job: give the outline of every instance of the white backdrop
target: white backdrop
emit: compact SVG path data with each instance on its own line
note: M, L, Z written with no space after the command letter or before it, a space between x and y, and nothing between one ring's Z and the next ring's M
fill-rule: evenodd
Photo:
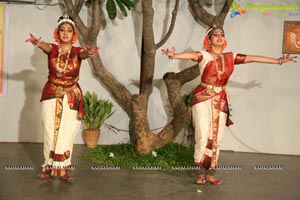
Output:
M299 58L297 64L289 63L282 66L276 65L250 64L236 66L229 85L229 91L233 108L232 117L235 124L225 131L224 139L221 148L227 150L254 152L249 146L258 151L269 153L290 154L300 154L300 132L300 124L299 105L300 99ZM25 5L9 4L9 24L7 46L7 60L5 64L7 77L7 95L0 97L0 120L1 124L0 133L0 142L42 142L42 129L40 119L40 105L39 101L42 89L47 77L47 57L40 50L25 42L31 32L37 36L41 36L44 41L53 42L53 32L57 19L62 14L58 6L49 6L42 10L33 5ZM272 5L296 5L298 10L280 11L271 10L264 13L257 10L246 9L248 3L256 5L269 5L271 1L263 0L241 0L236 2L247 12L233 18L227 17L224 27L229 45L226 50L240 53L271 56L276 58L281 56L284 21L294 21L299 20L300 12L300 3L295 0L273 0ZM136 85L139 79L141 20L140 5L135 12L131 12L127 18L120 17L112 23L107 17L105 29L100 32L98 39L101 57L107 69L111 72L133 93L139 93ZM161 79L164 74L169 71L177 72L195 63L188 61L169 60L160 54L160 49L157 50L154 89L149 102L149 117L151 129L162 127L170 120L167 97L164 84ZM123 130L116 134L104 126L99 144L107 144L127 142L129 138L128 131L129 118L123 110L113 100L110 95L93 76L89 60L85 60L82 64L81 74L79 82L84 92L88 90L97 92L103 99L108 99L114 102L116 113L105 122ZM184 51L201 50L206 28L195 22L188 9L188 1L181 1L174 32L163 48L175 46L177 51ZM175 1L171 0L167 6L165 1L154 0L155 17L154 22L155 38L157 43L165 33L171 20L171 13ZM199 78L184 86L182 93L187 93L199 83ZM75 143L83 143L81 129L77 135ZM260 85L247 90L247 87L252 81ZM80 14L86 20L88 11L84 8ZM208 7L209 12L215 13L215 8Z

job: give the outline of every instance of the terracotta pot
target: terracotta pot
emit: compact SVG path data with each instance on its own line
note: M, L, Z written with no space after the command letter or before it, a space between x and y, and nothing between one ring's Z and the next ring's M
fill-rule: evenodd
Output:
M85 142L88 148L95 148L97 146L100 135L100 130L83 130L83 134L84 136Z

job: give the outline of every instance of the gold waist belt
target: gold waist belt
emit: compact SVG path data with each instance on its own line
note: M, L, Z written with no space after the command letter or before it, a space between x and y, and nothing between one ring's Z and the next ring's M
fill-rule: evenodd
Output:
M74 84L74 85L70 87L65 87L67 88L64 87L55 85L51 83L51 85L55 87L57 92L60 93L66 93L70 91L71 91L76 88L76 84Z
M201 86L207 88L207 89L211 89L218 93L225 89L227 87L225 86L216 86L204 83L205 82L201 82L200 85Z

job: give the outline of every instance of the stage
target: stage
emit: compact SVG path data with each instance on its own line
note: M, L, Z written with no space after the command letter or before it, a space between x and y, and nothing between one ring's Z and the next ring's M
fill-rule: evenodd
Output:
M74 145L74 152L72 158L74 169L72 173L76 179L72 182L63 182L56 178L53 182L45 180L41 180L36 176L40 171L40 166L43 161L43 155L42 144L22 143L0 143L0 200L39 200L43 199L50 200L92 200L96 199L113 200L121 199L138 200L156 200L160 199L167 200L191 200L195 199L208 200L216 199L221 200L227 200L231 199L242 200L296 200L300 199L300 192L299 188L300 180L300 156L276 155L222 151L219 162L219 167L216 176L224 182L219 186L214 186L209 184L201 185L195 185L195 171L175 170L168 172L157 170L145 170L114 168L106 168L98 164L93 163L83 157L84 153L89 149L84 145Z

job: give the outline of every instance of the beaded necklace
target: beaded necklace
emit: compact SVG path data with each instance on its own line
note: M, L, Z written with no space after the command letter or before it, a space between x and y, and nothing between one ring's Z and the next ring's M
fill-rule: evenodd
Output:
M56 70L58 71L57 76L58 77L62 77L66 70L68 66L68 61L71 49L68 50L67 56L64 67L63 69L59 68L60 60L61 55L63 54L61 48L59 48L59 50L56 66Z

